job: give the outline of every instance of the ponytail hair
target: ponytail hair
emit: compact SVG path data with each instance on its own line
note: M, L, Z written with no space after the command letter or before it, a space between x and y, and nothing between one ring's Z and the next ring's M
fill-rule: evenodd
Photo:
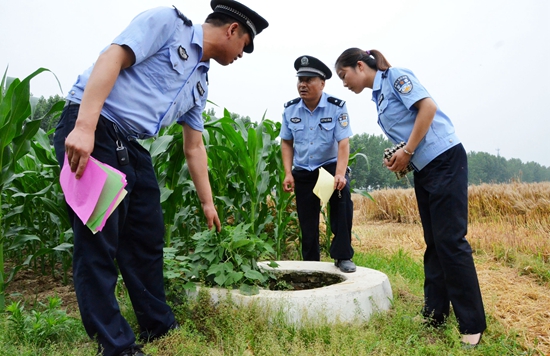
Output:
M374 49L365 51L358 48L349 48L340 55L336 61L335 68L338 72L338 70L344 67L350 67L355 68L358 62L362 61L369 67L376 70L384 71L391 67L391 66L384 56L379 51Z

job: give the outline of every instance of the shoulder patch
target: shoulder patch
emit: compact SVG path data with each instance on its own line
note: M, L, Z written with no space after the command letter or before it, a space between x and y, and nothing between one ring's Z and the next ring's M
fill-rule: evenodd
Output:
M409 94L413 89L413 84L407 75L401 75L394 83L394 87L399 93L404 94Z
M340 107L343 107L345 103L346 102L342 100L334 97L328 97L327 100L330 103L336 105Z
M302 98L297 98L292 100L291 100L284 104L285 109L286 108L293 105L298 103L301 99Z

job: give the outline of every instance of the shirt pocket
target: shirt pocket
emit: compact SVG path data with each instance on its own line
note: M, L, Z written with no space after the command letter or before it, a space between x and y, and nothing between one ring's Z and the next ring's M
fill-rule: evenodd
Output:
M336 123L334 122L329 122L325 123L321 123L319 124L320 130L320 137L323 143L330 143L334 142L335 138L335 129Z
M291 131L293 136L293 138L295 143L300 143L305 141L306 139L306 135L304 129L304 124L292 124L288 126Z
M379 118L380 122L384 129L389 130L399 121L399 115L396 115L395 109L391 109L398 103L391 104L391 98L382 101L378 109Z
M177 86L180 81L180 77L184 72L184 66L178 54L178 48L173 47L163 49L153 56L144 62L144 73L151 81L161 93L166 94L170 93L177 89Z

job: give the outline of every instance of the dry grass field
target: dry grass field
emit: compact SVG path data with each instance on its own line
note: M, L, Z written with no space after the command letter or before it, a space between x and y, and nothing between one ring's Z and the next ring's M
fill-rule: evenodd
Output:
M467 238L472 246L487 315L503 325L506 329L519 335L525 345L540 351L544 355L550 355L550 182L527 184L519 183L472 186L469 190L469 229ZM375 191L372 195L375 201L354 194L354 233L360 238L353 242L357 252L378 249L394 252L403 249L421 262L424 250L424 242L413 189Z

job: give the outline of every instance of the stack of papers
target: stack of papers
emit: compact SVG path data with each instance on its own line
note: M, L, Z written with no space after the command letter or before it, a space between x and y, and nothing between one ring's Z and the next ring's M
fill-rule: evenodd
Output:
M86 226L88 226L94 234L102 230L108 218L128 192L124 189L127 184L125 174L110 166L90 157L84 172L80 179L76 179L75 173L71 172L67 156L65 154L65 161L60 176L60 183L67 203Z
M334 191L334 176L327 171L323 167L319 167L319 174L317 182L313 189L314 194L318 196L321 201L323 209L330 199Z

